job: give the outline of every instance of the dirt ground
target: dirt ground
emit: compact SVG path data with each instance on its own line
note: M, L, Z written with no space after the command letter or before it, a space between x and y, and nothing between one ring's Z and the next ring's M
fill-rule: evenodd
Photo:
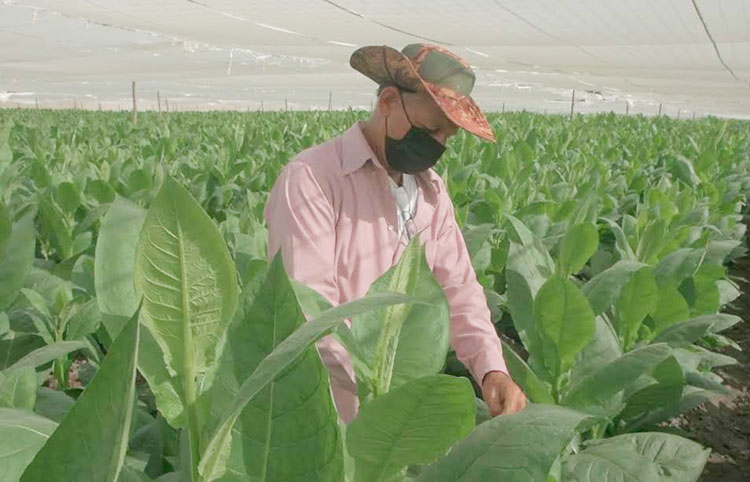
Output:
M750 253L730 266L730 274L740 285L742 296L724 311L740 316L744 320L723 333L738 343L743 351L727 348L720 351L737 359L739 364L720 368L715 370L735 392L731 395L719 398L710 403L706 403L676 420L676 424L686 431L689 437L712 449L712 453L699 480L703 482L746 482L750 480Z

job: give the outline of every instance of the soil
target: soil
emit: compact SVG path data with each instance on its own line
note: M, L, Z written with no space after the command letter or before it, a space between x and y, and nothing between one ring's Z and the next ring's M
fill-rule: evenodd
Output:
M740 286L741 296L723 311L737 315L744 320L722 334L730 338L739 344L742 352L730 347L717 350L738 360L738 364L715 369L733 391L730 395L719 397L673 420L673 424L686 431L686 435L696 441L713 450L699 480L701 482L743 482L750 481L750 252L742 258L729 265L730 275ZM750 235L747 239L750 245Z

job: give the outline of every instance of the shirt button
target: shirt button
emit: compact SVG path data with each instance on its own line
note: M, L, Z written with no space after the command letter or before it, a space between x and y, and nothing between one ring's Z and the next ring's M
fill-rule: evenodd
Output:
M393 231L394 229L393 225L389 225L388 228L389 231Z

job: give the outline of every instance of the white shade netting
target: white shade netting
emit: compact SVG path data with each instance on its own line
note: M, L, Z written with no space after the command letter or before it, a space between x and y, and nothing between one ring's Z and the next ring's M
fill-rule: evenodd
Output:
M387 44L399 49L408 43L425 42L443 45L472 63L478 78L473 95L486 111L527 110L569 113L574 89L576 113L607 111L656 114L659 108L667 115L715 115L750 118L750 0L528 0L306 0L245 1L235 0L0 0L0 106L33 105L56 107L127 108L131 98L131 81L136 80L139 110L157 108L157 92L175 108L248 109L281 109L370 108L376 86L348 65L349 56L358 45Z

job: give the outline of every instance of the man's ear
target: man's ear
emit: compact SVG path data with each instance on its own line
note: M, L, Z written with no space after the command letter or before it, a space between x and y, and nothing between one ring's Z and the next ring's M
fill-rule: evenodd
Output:
M378 108L380 112L384 115L389 115L395 104L398 100L398 88L394 86L386 86L382 91L378 99Z

